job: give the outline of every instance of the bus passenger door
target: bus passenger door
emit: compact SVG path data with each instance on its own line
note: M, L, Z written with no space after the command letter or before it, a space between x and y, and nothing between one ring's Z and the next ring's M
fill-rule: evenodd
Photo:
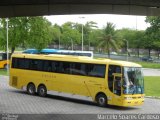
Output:
M113 104L116 105L121 105L122 101L122 96L121 98L122 94L121 92L122 92L121 88L122 90L122 79L121 74L116 74L118 75L114 75L113 86L113 97L112 95L113 100Z
M119 105L121 102L120 103L121 99L121 86L122 72L122 67L118 65L111 65L113 64L109 65L108 70L108 85L109 89L112 93L111 95L111 99L110 103L114 105Z

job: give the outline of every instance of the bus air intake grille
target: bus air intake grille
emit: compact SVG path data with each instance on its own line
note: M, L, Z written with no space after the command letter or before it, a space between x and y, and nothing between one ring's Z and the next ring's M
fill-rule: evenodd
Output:
M18 80L16 76L13 76L12 79L12 84L13 86L17 86L17 80Z

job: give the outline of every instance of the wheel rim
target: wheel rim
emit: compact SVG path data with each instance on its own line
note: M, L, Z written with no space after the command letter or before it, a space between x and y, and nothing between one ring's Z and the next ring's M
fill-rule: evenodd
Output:
M99 103L100 105L104 105L105 103L105 98L104 97L100 97L99 99Z
M29 93L32 94L34 93L34 88L35 87L31 86L29 88Z
M40 94L43 95L45 94L45 89L43 88L40 89Z

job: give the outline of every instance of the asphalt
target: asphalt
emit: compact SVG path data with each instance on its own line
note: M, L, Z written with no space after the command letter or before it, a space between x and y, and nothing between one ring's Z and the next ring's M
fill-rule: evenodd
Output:
M143 68L143 72L144 76L160 76L160 69L153 69L147 68Z

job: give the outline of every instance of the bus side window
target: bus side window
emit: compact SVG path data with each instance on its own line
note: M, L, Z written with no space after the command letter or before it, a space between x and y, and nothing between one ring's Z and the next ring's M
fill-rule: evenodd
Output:
M71 63L71 69L70 70L71 74L78 75L86 75L85 67L86 65L82 63Z
M18 68L18 59L16 58L12 58L12 68Z
M55 61L55 72L58 73L63 73L62 66L62 62L57 61L56 63Z
M105 76L105 67L106 69L105 65L91 64L86 65L88 66L88 75L91 76L104 78Z
M56 63L57 62L53 61L51 63L52 72L56 72Z
M51 72L51 61L49 61L45 60L44 62L44 66L43 70L47 72Z
M38 61L37 68L38 71L43 71L43 69L44 61L42 60L36 60Z
M25 69L29 69L30 61L29 59L25 59L24 63L24 67Z
M71 74L70 73L70 64L72 63L67 62L63 62L62 70L63 69L64 70L63 73Z
M114 78L113 73L121 73L121 67L117 65L109 65L108 72L108 86L111 92L112 91L113 93L113 80Z
M19 60L18 58L18 68L20 69L24 69L25 68L25 64L23 63L25 63L25 59L24 58L20 58Z
M37 70L38 66L38 60L33 59L31 60L30 61L30 69L33 70Z

